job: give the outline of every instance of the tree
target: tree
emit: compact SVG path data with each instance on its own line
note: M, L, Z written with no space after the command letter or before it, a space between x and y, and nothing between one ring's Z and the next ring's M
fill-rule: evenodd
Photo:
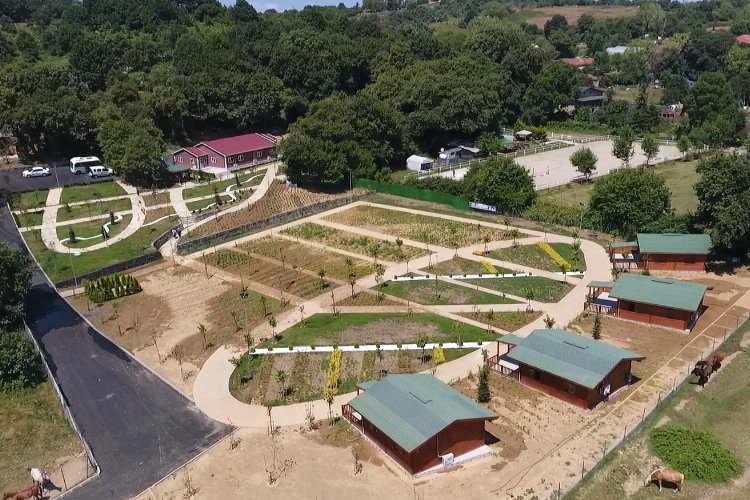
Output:
M275 317L272 315L271 315L268 320L269 325L272 329L272 334L275 338L276 336L275 329L277 325L277 321Z
M551 317L547 314L544 319L545 328L550 329L554 327L556 321Z
M684 102L689 90L688 84L685 78L671 72L665 72L661 78L663 91L661 99L661 104L675 104Z
M34 386L45 380L46 373L39 354L31 340L24 333L0 333L0 392Z
M692 145L690 140L687 135L683 135L678 138L677 145L678 149L682 155L683 159L687 159L687 154L690 150Z
M421 358L421 362L424 363L425 357L425 348L428 341L429 340L426 334L422 333L423 334L420 334L416 342L417 347L421 348L422 353Z
M524 297L528 302L528 308L531 309L531 301L535 299L535 293L533 289L531 288L526 288L524 291Z
M505 150L506 144L501 137L488 132L484 132L476 139L476 147L488 155L494 155Z
M554 62L544 66L539 74L535 76L525 93L523 100L524 120L536 125L544 125L555 113L575 100L583 83L582 73L570 65Z
M203 348L205 351L208 347L207 334L207 329L204 324L200 323L199 322L198 328L198 332L201 336L203 341ZM248 348L248 353L249 351L249 346Z
M479 380L477 394L477 401L481 403L486 403L490 401L491 397L489 382L490 373L489 363L488 365L486 351L483 350L483 363L479 370Z
M33 266L30 258L21 252L10 247L6 243L0 242L0 282L0 335L5 331L10 331L20 326L25 312L25 298L31 284Z
M465 195L474 201L496 206L499 211L505 213L519 213L524 209L530 206L536 197L533 180L526 169L507 157L492 158L485 162L472 166L464 179Z
M277 370L275 375L276 380L280 386L280 394L283 400L286 398L286 375L285 371L281 370Z
M160 131L155 126L152 120L144 118L128 119L106 119L100 126L98 134L98 141L104 157L105 162L130 183L139 186L149 188L165 185L169 178L166 166L160 157L167 148Z
M632 131L625 129L614 139L612 154L623 162L623 166L627 168L634 154L633 137Z
M646 166L649 166L650 162L658 155L659 149L659 145L656 141L655 137L651 134L645 134L641 144L641 148L646 158Z
M244 338L247 348L247 350L248 356L250 352L254 341L253 337L248 333L244 334Z
M651 222L657 220L670 211L670 192L663 178L651 171L641 169L623 170L613 172L599 180L595 185L588 208L600 215L604 229L609 231L616 229L624 235L633 234Z
M744 117L738 108L733 89L722 73L703 73L688 94L683 108L690 118L690 126L692 130L703 129L705 134L699 140L705 144L712 144L712 140L717 144L726 144L739 138L744 126Z
M598 159L589 147L585 147L578 150L570 156L570 161L577 171L584 175L587 181L590 180L590 177L593 171L596 170L596 166Z
M594 321L592 333L592 337L596 340L600 340L601 338L601 318L599 313L597 312L595 316Z
M325 288L326 284L325 280L326 272L324 268L320 268L317 274L320 280L320 288L323 289Z

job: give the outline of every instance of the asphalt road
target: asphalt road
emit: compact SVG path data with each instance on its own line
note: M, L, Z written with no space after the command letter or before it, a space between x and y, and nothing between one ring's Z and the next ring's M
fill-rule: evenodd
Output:
M66 495L70 499L120 499L133 497L215 443L229 432L229 428L207 417L190 401L86 323L76 311L57 294L38 268L34 274L32 288L27 297L27 323L38 341L54 375L68 401L77 424L90 446L101 470L101 475ZM4 205L0 210L0 240L25 250L19 234L7 209Z
M99 178L92 178L88 175L82 174L76 175L71 172L68 164L64 162L52 162L46 165L50 170L51 175L43 177L23 178L22 174L23 170L32 167L22 167L0 170L0 189L6 189L11 192L20 192L51 188L79 184L84 184L108 181L112 179L111 177Z

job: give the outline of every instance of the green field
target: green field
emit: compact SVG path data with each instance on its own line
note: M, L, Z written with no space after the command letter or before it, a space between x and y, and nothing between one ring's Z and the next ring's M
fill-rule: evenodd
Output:
M77 276L97 270L112 264L150 253L154 251L151 245L152 241L172 227L175 223L170 220L165 220L151 226L143 227L127 238L108 247L78 255L71 255L67 252L61 253L49 250L41 239L41 232L37 230L22 233L25 239L35 257L52 281L56 282L73 278L73 268ZM71 269L71 258L74 265Z
M41 225L43 220L43 211L37 211L35 212L27 212L19 214L15 214L16 220L19 227L23 227L36 226Z
M689 212L696 212L698 201L694 186L700 177L696 170L697 160L684 162L675 160L656 167L652 170L665 179L666 183L672 194L672 206L678 214L685 214ZM539 192L541 199L565 205L577 207L581 204L588 205L596 181L585 184L571 184Z
M123 188L114 181L98 183L64 187L62 192L61 203L71 203L97 199L104 198L109 198L119 196L123 196L127 194Z
M441 280L420 280L416 281L389 281L383 284L382 288L374 287L373 290L379 290L386 294L421 304L428 305L471 304L500 304L517 303L513 300L505 298L500 295L491 294L468 287L446 282Z
M712 378L703 391L698 392L693 384L683 384L668 402L648 417L646 425L620 450L609 455L597 470L586 478L567 498L574 500L624 499L641 500L663 498L672 492L664 491L660 493L655 485L649 488L640 487L635 492L627 493L623 486L639 481L643 484L645 464L657 463L650 453L648 438L650 431L665 421L692 429L711 432L723 445L747 467L750 462L750 436L747 432L745 416L750 413L750 353L739 347L739 341L750 326L747 322L720 349L728 354L738 352L730 364L726 363ZM739 499L750 498L750 482L743 480L747 472L742 477L726 483L712 484L686 479L682 497L693 499Z
M191 188L183 189L183 199L195 198L214 194L214 189L220 193L224 191L228 187L236 184L235 176L229 178L221 181L216 181L209 183L205 183ZM262 169L254 172L247 171L238 175L241 183L241 187L233 189L243 189L260 184L267 169ZM252 177L256 177L249 183L245 182Z
M621 86L613 87L614 94L613 98L616 100L620 100L632 103L636 101L640 91L638 86L633 86L627 87ZM663 91L661 88L648 87L646 91L647 99L649 104L654 105L660 104Z
M103 218L98 220L88 221L71 225L77 238L86 238L94 236L99 236L98 238L87 240L79 240L74 243L65 242L64 245L71 248L85 248L103 242L101 237L103 224L109 222L109 218ZM114 237L127 227L132 218L132 214L124 214L122 221L110 226L109 238ZM58 239L62 240L68 238L70 225L63 225L56 228Z
M0 491L12 491L30 486L30 478L26 468L31 466L45 468L51 473L57 458L75 455L82 452L82 446L63 413L58 399L50 382L48 381L34 387L11 392L0 392L0 424L2 439L2 452L0 456Z
M14 210L26 210L45 206L49 190L46 189L32 191L14 194L11 199L11 205Z
M58 208L57 213L57 221L60 222L106 214L110 211L117 212L131 210L132 208L131 200L128 198L124 198L102 202L92 202L84 204Z
M190 201L186 202L186 206L190 212L206 209L207 206L215 202L215 199L212 197L194 201ZM219 193L220 197L224 203L231 201L231 198L227 195L223 193ZM209 208L211 209L215 209L216 205Z
M559 265L536 244L525 245L514 248L507 248L491 251L486 255L491 258L551 272L556 272L560 271ZM549 245L555 250L575 269L585 271L585 261L582 255L576 260L574 256L572 245L564 243L553 243Z
M408 343L414 343L417 339L421 326L428 328L436 328L438 333L429 337L429 342L456 342L459 334L462 342L468 342L487 341L496 338L496 334L488 334L486 329L479 328L434 314L426 313L414 313L410 315L398 313L358 313L340 314L336 316L326 313L312 315L307 319L304 326L298 323L282 333L282 338L266 345L283 347L294 346L321 345L331 345L338 340L338 336L346 330L359 328L382 321L395 322L404 330L409 330L415 333ZM373 344L385 340L376 334L368 338L362 338L360 344ZM384 335L389 332L383 331Z
M534 293L534 301L550 303L558 302L574 287L569 284L538 276L524 276L526 277L506 278L472 279L462 281L486 288L513 295L520 297L525 297L527 289Z

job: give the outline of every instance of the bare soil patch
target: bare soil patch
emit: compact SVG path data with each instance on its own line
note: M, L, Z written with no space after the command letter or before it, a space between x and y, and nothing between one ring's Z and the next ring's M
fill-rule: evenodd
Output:
M637 7L623 6L571 6L549 7L538 8L533 11L535 15L528 20L529 23L537 26L542 29L545 23L555 15L561 15L565 17L570 25L574 25L582 15L587 14L593 16L595 20L600 21L623 17L631 17L636 15L637 11Z
M475 320L509 332L513 332L534 321L542 315L542 311L531 311L519 309L518 311L479 312L469 313L459 313L460 316Z
M399 306L404 304L400 302L386 298L384 294L379 294L363 291L357 293L352 297L351 295L342 300L338 301L336 305L347 306Z
M144 223L148 224L149 223L170 215L177 215L173 207L162 207L157 209L147 210L145 219Z
M157 192L155 191L150 193L141 195L146 207L150 207L152 206L166 204L171 202L170 196L168 192Z

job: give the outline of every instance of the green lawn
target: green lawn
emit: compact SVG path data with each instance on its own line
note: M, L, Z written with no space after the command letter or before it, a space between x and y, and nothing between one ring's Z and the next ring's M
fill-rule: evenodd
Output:
M66 253L53 252L46 247L41 239L41 232L38 230L22 233L32 252L50 278L56 282L72 278L71 257L76 275L82 275L100 269L109 265L152 252L151 242L174 225L174 221L165 220L151 226L141 228L129 237L108 247L96 251L83 253L77 256Z
M479 291L473 288L450 283L440 280L420 280L416 281L387 281L380 289L383 293L426 305L467 304L501 304L516 303L516 301L501 296ZM377 286L372 290L378 290Z
M187 199L211 195L214 194L214 189L220 193L224 191L229 186L237 184L233 175L229 178L221 181L216 181L199 185L195 187L189 188L183 190L183 199ZM239 174L239 178L242 183L241 187L233 189L243 189L260 184L267 169L263 169L252 172L248 171L244 173ZM245 181L251 177L256 177L249 184Z
M582 251L575 252L572 244L564 243L550 243L551 247L572 266L573 270L584 271L586 270L586 264ZM558 268L553 271L559 271L559 266Z
M431 338L429 342L457 342L459 333L462 342L469 342L486 341L494 339L496 335L487 333L486 329L479 328L434 314L426 313L414 313L410 315L398 313L355 313L334 315L327 313L320 313L308 317L304 326L298 323L284 332L280 340L269 343L268 345L281 347L311 345L329 345L337 341L338 335L346 330L364 327L368 324L386 320L399 323L403 329L409 329L418 332L421 324L427 327L436 327L440 333ZM362 340L361 344L373 344L382 340L376 336ZM409 343L414 343L417 339L419 333L415 333L414 337Z
M26 210L45 206L49 190L46 189L32 191L14 194L11 198L11 205L14 210Z
M0 392L0 424L2 439L2 452L0 456L0 491L12 491L30 486L30 479L26 468L31 466L44 468L51 472L58 458L82 453L82 446L63 413L58 399L50 382L48 381L34 387L12 392Z
M524 276L526 277L506 278L472 279L463 281L476 285L525 298L527 289L533 292L535 301L551 303L560 301L573 287L569 284L538 276Z
M98 220L88 221L71 225L77 238L85 238L93 236L99 236L98 238L87 240L79 240L74 243L65 242L64 245L73 248L85 248L102 242L101 235L102 227L105 223L109 222L109 218L103 218ZM132 218L132 214L125 214L120 222L110 226L109 238L114 237L127 227ZM68 238L70 225L63 225L56 228L57 235L60 240Z
M523 310L519 311L500 311L468 313L460 313L461 316L478 321L509 332L515 331L537 319L543 313L540 311L528 311Z
M36 226L41 225L43 220L43 211L38 211L34 212L27 212L19 214L14 214L19 227L23 227Z
M72 203L103 198L107 198L126 195L125 191L120 185L113 181L98 183L64 187L62 192L61 203Z
M525 245L514 248L506 248L488 252L488 257L542 270L553 272L560 272L560 267L556 262L536 244ZM563 243L553 243L549 245L556 251L575 269L586 271L585 262L581 253L578 259L574 259L574 251L571 244Z
M107 213L110 211L116 212L130 210L132 209L131 199L125 198L98 203L93 202L82 205L77 205L58 208L57 213L57 221L60 222L99 215Z
M209 198L205 199L189 202L191 201L186 202L186 205L189 211L192 212L198 210L202 210L210 204L215 202L215 198ZM228 195L222 194L220 192L220 197L225 203L231 200ZM213 209L217 207L215 205L210 208Z
M622 86L613 87L615 101L616 100L620 100L632 103L636 101L640 91L638 86L632 86L628 87ZM663 93L663 89L650 87L646 91L648 103L652 105L657 105L661 102L661 98Z
M680 161L667 162L654 168L654 172L664 178L666 183L672 194L672 206L678 214L683 214L696 211L698 202L694 187L700 177L696 170L697 160L684 162ZM542 199L565 205L577 207L588 204L596 182L584 184L571 184L542 191L539 194Z

